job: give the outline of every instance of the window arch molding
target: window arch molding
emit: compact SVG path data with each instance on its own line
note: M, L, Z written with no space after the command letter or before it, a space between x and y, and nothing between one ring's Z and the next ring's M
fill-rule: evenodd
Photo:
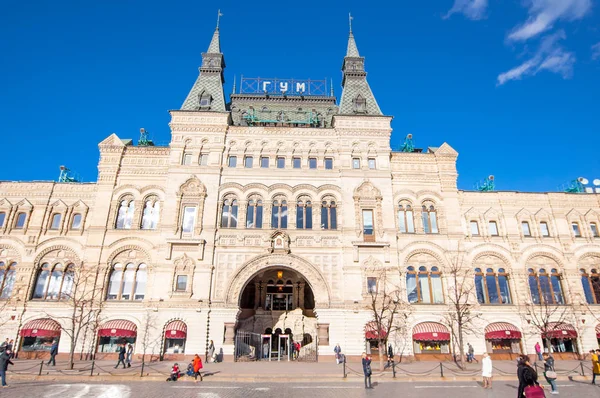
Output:
M67 221L69 207L61 200L59 200L50 205L44 223L44 233L48 233L48 230L55 234L62 234L66 230L68 226Z
M176 224L174 233L180 237L185 234L198 235L202 232L204 208L207 195L207 191L205 186L197 177L193 176L181 185L177 193L177 203L176 201L177 217ZM193 213L193 219L190 219L191 213Z
M108 257L105 283L106 289L104 299L111 301L129 300L136 301L144 300L147 295L148 289L148 276L152 271L151 263L149 253L144 249L138 246L132 245L119 248Z
M271 216L266 218L270 223L270 227L274 229L287 229L290 221L290 203L286 194L279 193L272 196L267 212Z
M519 232L521 239L538 236L538 232L535 226L535 219L532 213L526 209L522 209L516 214L516 218L518 223ZM528 230L529 234L526 234Z
M115 204L115 208L113 212L114 216L114 222L113 227L116 229L131 229L135 226L134 221L136 209L136 203L134 195L130 193L125 193L120 196L117 200Z
M585 220L585 218L580 212L575 209L571 209L566 215L567 221L569 225L569 229L571 238L581 238L583 237L588 238L590 234L589 229ZM577 224L578 234L575 230Z
M245 203L243 217L245 221L245 228L250 229L263 229L265 203L263 199L263 196L257 193L252 193L247 196Z
M321 197L320 202L320 206L319 210L320 216L320 228L324 230L334 230L338 229L339 222L338 218L340 212L338 211L339 205L337 199L332 195L326 194Z
M355 209L355 225L357 237L360 237L363 233L364 229L362 211L367 210L372 210L373 212L375 234L377 234L380 238L384 236L382 205L383 197L380 190L372 184L369 180L365 180L362 184L355 189L353 193L353 197Z
M10 218L8 214L7 216L8 220L5 220L6 228L6 232L12 232L17 231L24 234L26 233L30 222L31 216L33 210L33 206L26 198L12 207L10 214Z
M295 210L296 215L295 220L295 225L296 229L313 229L314 219L314 208L320 204L314 202L312 196L306 193L302 193L297 196L295 202Z
M406 198L402 198L396 201L396 215L397 231L400 233L408 233L410 234L415 233L415 211L413 201Z
M161 199L155 194L148 194L141 200L142 206L142 213L140 225L140 229L145 230L157 230L160 219L162 203Z
M67 260L68 261L60 261L44 262L39 266L37 270L31 297L32 300L55 300L60 301L69 299L72 293L73 285L76 269L75 264Z
M536 304L563 305L567 303L566 297L567 293L566 288L567 284L564 280L564 276L563 267L561 263L547 253L538 253L530 256L525 263L526 267L528 286L532 303Z
M407 290L407 299L412 303L435 304L443 304L445 300L444 294L443 271L444 268L442 259L436 253L426 249L418 249L407 256L404 269L406 273L405 279Z
M238 195L231 193L226 193L223 197L219 204L219 213L218 217L219 221L219 228L237 228L239 224L239 211L240 203Z
M509 264L504 261L501 257L495 254L485 253L477 256L472 263L474 272L476 295L477 299L480 304L512 304L512 299L511 276Z
M440 232L438 211L436 202L430 199L426 199L421 202L421 222L424 234L437 234Z

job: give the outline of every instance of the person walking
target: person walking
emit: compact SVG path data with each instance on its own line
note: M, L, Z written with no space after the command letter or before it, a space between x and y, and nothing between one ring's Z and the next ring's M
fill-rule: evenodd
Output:
M475 362L479 363L477 359L475 359L474 353L474 349L470 343L467 343L468 347L468 349L467 362L471 362L475 361Z
M215 357L214 359L215 353L215 348L213 340L210 340L208 351L208 355L207 362L215 362Z
M394 355L393 348L391 344L388 344L387 355L387 363L384 367L384 369L386 369L393 366L394 360Z
M126 352L125 344L121 344L121 345L119 350L118 361L115 367L113 368L117 369L120 363L121 364L122 364L124 369L125 368L126 368L125 360Z
M199 375L201 381L203 381L203 377L200 371L203 367L201 359L197 353L194 357L192 364L193 364L193 368L195 381L193 382L197 383L197 379Z
M365 389L372 389L371 380L372 371L371 366L371 359L364 351L362 354L362 361L363 371L364 375Z
M342 351L339 343L335 346L334 351L337 365L341 363L341 353Z
M486 389L492 389L492 371L493 369L492 360L487 352L483 353L482 366L483 388Z
M537 358L539 361L543 361L543 359L541 351L541 347L539 343L540 342L536 342L535 346L534 346L537 357Z
M592 370L593 376L592 383L590 384L595 385L596 383L596 376L600 374L600 349L596 350L596 351L592 350L590 351L592 364Z
M131 364L133 352L133 348L132 344L128 344L127 350L126 353L126 361L128 369L130 366L131 368Z
M56 365L55 358L58 352L58 341L55 339L52 344L51 346L50 353L50 358L47 364L50 365L54 366Z
M544 376L546 380L551 386L551 394L559 394L556 383L556 373L554 367L554 358L548 353L543 353L544 372Z
M15 353L13 349L14 343L14 339L11 339L6 347L7 350L10 351L10 355L9 353L10 359L13 359L15 355Z
M14 365L12 361L10 360L10 356L12 353L9 349L4 349L0 354L0 376L2 387L4 388L8 387L7 383L6 382L6 372L9 364Z
M540 398L544 397L543 390L539 386L537 373L531 366L529 358L525 355L520 355L519 360L517 374L519 382L517 398L523 398L524 395L527 398ZM542 395L538 395L540 390L541 390ZM539 392L537 396L535 395L536 391ZM538 387L537 390L533 388Z

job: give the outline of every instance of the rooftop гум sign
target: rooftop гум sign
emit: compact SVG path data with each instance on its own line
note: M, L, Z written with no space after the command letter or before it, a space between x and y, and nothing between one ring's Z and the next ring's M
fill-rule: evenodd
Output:
M281 95L293 95L316 96L327 96L327 80L295 79L263 78L249 78L241 77L240 94L258 94Z

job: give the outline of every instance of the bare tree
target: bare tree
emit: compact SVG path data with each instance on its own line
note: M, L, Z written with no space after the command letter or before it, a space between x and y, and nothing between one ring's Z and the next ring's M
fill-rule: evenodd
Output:
M551 336L553 332L561 330L561 325L565 323L570 323L572 315L571 306L563 305L548 304L547 301L541 298L541 303L534 303L529 299L522 300L523 304L520 307L519 313L523 319L534 331L534 333L542 336L546 343L546 347L550 350L551 344Z
M401 286L401 273L398 268L398 273L379 267L366 270L369 276L367 280L368 307L372 313L373 319L371 323L372 329L375 329L375 335L378 341L380 370L384 369L384 358L387 352L387 348L388 337L401 335L405 337L407 328L407 322L412 310L411 306L408 304L407 297Z
M65 270L63 285L63 290L60 294L60 300L69 310L67 314L63 316L58 316L54 314L45 314L50 318L56 320L61 326L62 332L70 338L69 357L69 368L73 370L74 364L76 347L79 340L80 336L99 315L103 302L101 298L102 287L97 284L99 273L98 267L89 267L82 263L79 267ZM70 289L65 289L65 284L70 284Z
M153 356L157 348L160 349L160 344L163 337L162 335L156 333L157 328L156 323L157 318L154 312L150 309L146 311L143 323L142 322L141 333L142 337L140 342L142 349L142 362L145 362L146 354L150 354L150 361L153 362Z
M475 291L474 278L469 267L464 265L464 254L459 253L455 254L448 254L449 266L446 273L447 275L448 308L443 317L445 322L449 327L454 341L453 350L454 359L458 366L462 369L464 368L464 339L466 335L471 335L476 336L479 332L477 322L481 314L477 311L478 303ZM458 344L458 356L454 346Z
M10 315L8 310L11 306L13 304L12 302L12 298L8 298L10 299L0 301L0 328L2 328L10 319L11 321L11 315Z

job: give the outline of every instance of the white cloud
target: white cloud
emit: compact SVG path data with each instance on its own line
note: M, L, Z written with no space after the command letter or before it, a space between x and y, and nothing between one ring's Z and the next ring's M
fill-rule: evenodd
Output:
M591 9L591 0L528 0L529 10L529 17L526 22L513 30L508 36L509 40L518 41L524 41L536 36L552 28L557 20L568 20L570 21L579 19L585 16Z
M598 42L591 47L592 53L592 58L593 60L600 59L600 42Z
M519 80L527 76L534 76L539 72L545 70L559 74L565 79L571 77L573 72L573 67L576 59L574 53L566 51L557 41L567 38L563 30L544 38L541 43L539 48L533 57L516 67L499 75L497 79L497 85L502 85L511 80Z
M457 13L462 13L468 18L473 20L477 20L481 19L485 16L485 12L488 4L488 0L455 0L453 7L452 7L444 17L445 18L449 18L452 14Z

